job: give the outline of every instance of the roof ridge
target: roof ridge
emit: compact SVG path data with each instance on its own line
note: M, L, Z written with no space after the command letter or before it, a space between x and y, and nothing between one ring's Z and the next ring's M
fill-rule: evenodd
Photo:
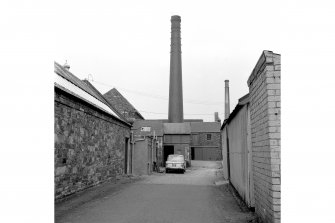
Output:
M106 103L105 99L97 89L93 86L95 90L94 90L89 86L84 81L79 79L79 78L69 71L65 69L65 68L55 61L54 62L54 73L59 76L58 77L62 78L69 83L86 93L93 98L108 107L113 113L108 112L119 120L127 124L127 125L131 125L128 122L123 119L123 116L121 116L116 112L107 104ZM99 108L101 110L105 110L100 106L94 103L93 103L95 107ZM57 84L56 81L55 84ZM79 95L75 96L78 97L78 96ZM81 98L80 95L79 98Z
M104 101L103 103L110 107L113 111L117 113L124 121L128 122L125 117L121 114L120 113L117 109L115 109L113 105L110 103L109 102L94 86L94 85L90 83L87 79L84 79L83 82L93 89L97 94L101 96L101 97Z
M91 89L88 90L84 87L79 84L80 83L84 85L85 86L85 83L81 80L75 75L71 72L67 70L61 65L55 61L54 62L56 67L66 74L75 79L79 82L77 83L69 78L58 70L55 70L56 73L65 79L78 87L98 100L104 103L103 101L102 101L93 94L92 93L94 92L90 92Z

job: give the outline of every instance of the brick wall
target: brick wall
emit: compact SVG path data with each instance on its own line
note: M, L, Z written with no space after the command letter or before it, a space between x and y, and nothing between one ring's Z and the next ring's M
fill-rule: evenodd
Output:
M220 147L220 133L213 132L215 133L199 133L198 136L199 138L197 144L191 144L194 146L216 146ZM210 134L211 136L211 140L207 140L207 134Z
M280 59L280 55L269 51L263 51L261 56L248 80L249 91L250 95L250 111L251 131L252 153L252 163L254 182L255 210L261 221L266 222L280 222L281 187L280 160L280 115L281 111L280 88L280 72L281 68Z
M55 172L55 199L57 199L95 185L123 174L124 170L125 138L130 136L130 128L108 115L78 99L56 88L55 89L55 152L54 158Z
M221 132L202 132L198 133L192 133L191 142L190 146L193 147L216 147L215 150L217 155L217 159L220 160L222 160L222 156L221 137ZM207 134L210 134L211 136L211 140L207 140Z

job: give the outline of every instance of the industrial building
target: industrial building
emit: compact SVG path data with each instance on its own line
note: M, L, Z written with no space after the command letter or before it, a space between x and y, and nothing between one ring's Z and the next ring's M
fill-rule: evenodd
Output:
M188 165L191 165L191 160L222 160L221 139L220 129L221 123L217 113L214 114L214 122L204 122L200 119L184 119L183 106L182 75L181 50L181 34L180 29L181 20L180 16L171 16L171 40L170 63L169 103L168 116L168 120L135 120L132 128L135 140L151 136L156 142L156 147L152 146L144 151L148 151L148 160L137 160L137 162L141 162L150 167L151 163L155 162L160 166L164 166L168 155L173 154L179 154L183 155L187 161ZM135 141L134 149L137 150L138 145ZM157 151L151 151L154 147ZM147 174L151 173L148 169ZM153 145L149 143L148 145Z
M281 85L281 55L267 50L263 51L252 72L247 82L249 89L249 93L239 99L238 104L230 114L229 101L229 81L225 81L225 119L221 128L222 140L222 163L224 174L224 178L228 180L249 207L254 209L261 222L280 222L281 216L281 126L280 122L281 110Z
M87 81L81 80L69 71L69 65L62 66L55 62L54 65L54 129L55 145L54 143L55 198L58 199L96 185L111 179L115 179L119 176L130 173L131 167L131 152L130 148L131 126L101 94Z

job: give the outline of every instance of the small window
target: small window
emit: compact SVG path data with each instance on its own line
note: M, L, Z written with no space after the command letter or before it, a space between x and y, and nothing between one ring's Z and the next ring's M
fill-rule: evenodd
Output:
M211 140L211 134L207 134L207 140Z

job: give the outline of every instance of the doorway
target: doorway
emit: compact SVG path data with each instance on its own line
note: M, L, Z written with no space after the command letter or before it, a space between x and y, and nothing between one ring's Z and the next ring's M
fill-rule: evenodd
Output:
M165 167L165 163L167 159L168 155L173 154L174 154L174 146L172 145L167 145L165 146L164 147L164 165Z

